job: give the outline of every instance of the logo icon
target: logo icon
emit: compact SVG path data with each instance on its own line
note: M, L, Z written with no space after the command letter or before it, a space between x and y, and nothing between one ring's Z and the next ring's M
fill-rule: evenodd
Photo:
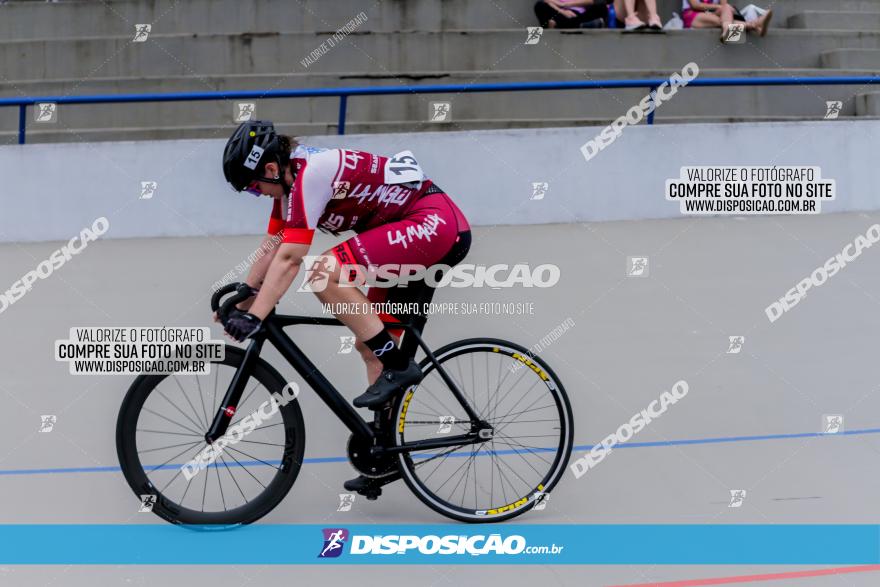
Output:
M40 427L38 431L41 433L48 433L52 431L57 420L57 417L54 415L41 415L41 422Z
M235 413L235 407L231 406L229 406L224 409L224 413L231 418Z
M545 196L549 188L548 182L532 182L532 194L529 200L542 200Z
M38 123L53 123L57 121L57 103L36 103L34 111L34 120Z
M141 191L139 199L143 200L152 199L156 191L158 186L157 182L153 181L141 181Z
M356 498L355 494L350 494L346 493L344 494L339 494L340 502L337 509L338 512L344 512L351 511L353 505Z
M627 276L632 277L647 277L649 273L649 261L648 257L634 257L627 257Z
M350 190L350 182L346 181L334 181L332 185L332 194L331 199L342 199L346 198Z
M737 508L741 507L746 496L746 490L730 490L730 501L728 505L729 508Z
M156 502L156 495L152 494L146 494L144 495L140 495L141 500L141 504L139 508L138 513L151 513Z
M317 558L334 558L338 557L342 554L345 541L348 539L349 533L347 529L341 528L330 528L326 529L322 529L323 537L323 547Z
M354 348L355 342L355 336L349 336L343 335L339 337L340 339L340 347L337 354L350 354Z
M842 101L826 101L826 112L823 119L837 119L842 110L843 105Z
M543 32L543 27L527 27L527 37L524 43L526 45L533 45L539 43Z
M302 266L306 268L303 281L297 291L300 292L313 292L324 291L331 275L336 269L337 262L335 256L331 255L305 255Z
M429 102L429 121L436 123L451 122L451 102Z
M256 116L255 103L236 103L234 106L234 110L233 117L235 122L244 122L254 120Z
M436 434L446 434L450 433L455 422L454 416L443 415L439 417L439 426Z
M145 42L148 38L149 34L151 31L151 24L135 24L135 35L132 42Z
M729 336L729 346L726 354L738 354L741 352L744 342L744 336Z
M535 495L535 503L534 510L542 510L546 509L550 496L549 494L541 492L537 492Z
M822 434L837 434L843 431L843 427L844 419L843 415L837 414L827 414L822 417L823 426L822 424Z
M724 43L741 43L745 41L745 23L732 23L728 26L728 30L724 36Z

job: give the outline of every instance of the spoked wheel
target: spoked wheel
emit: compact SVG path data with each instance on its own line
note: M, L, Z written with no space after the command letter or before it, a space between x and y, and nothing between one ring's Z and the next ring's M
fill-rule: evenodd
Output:
M528 511L554 487L563 474L572 450L573 420L567 395L552 370L538 358L529 356L526 349L503 340L480 338L453 343L440 349L435 356L481 418L494 428L494 437L486 442L447 448L406 452L399 455L400 468L407 484L425 504L443 515L465 522L494 522L509 519ZM427 359L421 363L425 376L421 383L407 391L397 402L395 409L396 442L398 446L414 441L466 434L471 430L471 421L433 365Z
M286 383L278 372L260 358L248 381L227 433L233 440L202 468L184 466L207 448L205 435L222 402L223 397L245 354L241 349L227 345L224 361L212 363L210 374L141 375L131 385L120 409L116 434L117 450L123 474L137 496L156 495L151 511L174 524L249 524L269 512L284 498L297 477L304 454L304 424L297 400L289 401L272 414L270 394L282 395ZM256 421L253 415L259 408L270 417ZM242 435L229 435L232 428L242 430Z

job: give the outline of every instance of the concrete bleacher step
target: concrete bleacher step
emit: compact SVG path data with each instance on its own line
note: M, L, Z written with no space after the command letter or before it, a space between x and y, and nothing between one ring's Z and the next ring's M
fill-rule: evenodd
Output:
M55 3L29 1L0 4L0 38L7 39L91 37L105 35L131 35L135 24L151 23L156 34L185 33L300 32L333 32L362 11L368 19L359 26L359 30L366 31L493 29L517 28L536 25L532 0L384 0L380 2L364 2L360 0L153 0L80 0ZM800 11L829 11L829 0L774 0L760 5L773 5L777 25ZM835 0L832 8L844 12L880 11L880 0ZM658 10L665 21L674 11L681 13L681 2L677 0L658 0Z
M880 32L813 31L779 30L764 38L750 37L745 44L720 46L715 30L677 30L665 35L626 35L616 31L546 31L539 45L524 45L525 33L517 29L509 30L396 34L392 33L352 34L309 66L300 62L319 46L319 39L310 34L292 33L256 35L152 35L147 42L133 44L128 36L87 39L48 39L24 41L0 41L0 68L5 78L13 80L133 76L196 75L253 73L358 71L376 73L391 71L553 69L590 68L679 68L693 60L703 68L768 67L818 67L821 53L844 49L880 49Z
M516 0L473 1L469 0L385 0L381 2L365 2L361 0L164 0L115 0L94 0L47 4L43 2L11 2L0 6L0 38L15 39L58 37L67 38L128 34L133 33L135 23L150 23L155 33L190 33L293 32L332 33L363 12L367 18L356 26L362 31L437 30L511 28L536 25L532 2Z
M221 126L154 127L70 129L60 125L51 129L28 130L27 143L122 141L137 140L164 140L186 138L222 139L229 136L232 127ZM497 120L461 120L448 124L435 124L405 121L358 123L348 127L348 134L441 132L496 129L525 128L574 127L582 126L594 128L583 135L585 141L595 136L597 130L612 121L599 118L539 118L535 119ZM803 121L803 117L779 115L773 116L707 116L703 117L685 116L658 116L654 123L659 126L667 124L790 122ZM335 124L304 124L281 121L275 124L281 132L298 136L332 135L336 133ZM14 144L17 136L14 131L0 131L0 145ZM853 116L841 115L837 120L852 120ZM836 121L827 121L832 124Z
M820 62L822 67L833 69L840 69L863 70L880 71L880 49L872 48L843 48L823 52L820 57Z
M591 68L587 69L545 69L453 71L388 71L380 73L342 72L274 74L187 75L154 77L146 76L104 78L41 80L9 80L0 87L0 97L28 96L93 95L141 93L205 92L245 90L254 91L283 88L309 89L316 88L393 86L402 85L440 85L514 83L529 82L649 79L666 79L675 69L657 68L648 69L630 68ZM787 77L818 77L867 75L863 70L830 70L826 68L787 68L782 71L775 67L753 68L704 68L700 72L700 78L757 78L778 77L783 74Z
M353 96L348 99L347 124L410 122L427 122L431 101L451 102L453 119L498 121L537 119L544 116L572 119L599 118L610 120L622 115L646 95L647 88L591 89L526 92L461 93L369 96ZM8 95L26 94L36 96L106 94L151 92L166 93L214 90L262 90L273 87L287 88L456 84L562 80L589 80L623 78L665 78L669 73L646 70L615 71L590 70L561 72L457 72L438 79L437 73L425 72L421 81L390 76L377 79L366 76L301 74L287 78L280 84L271 76L239 76L231 79L190 77L154 79L18 83L4 92ZM684 88L657 112L665 116L796 116L814 118L824 115L826 101L837 100L844 102L843 114L854 113L853 96L862 86L798 86L760 87L756 86ZM234 126L233 117L238 100L213 100L209 101L59 105L58 121L74 129L185 126ZM245 100L256 104L256 116L275 120L298 120L305 124L331 125L335 129L339 101L337 97ZM703 71L704 78L767 77L779 75L775 70L708 70ZM12 130L17 127L18 108L0 108L0 130ZM824 77L855 72L830 72L826 70L788 70L788 75ZM30 127L40 130L42 125L30 123Z
M857 94L854 103L856 115L863 117L873 117L880 116L880 92L870 92L866 93Z
M833 11L806 11L790 16L787 21L787 27L794 29L831 30L851 30L855 31L864 30L868 31L880 29L880 5L876 11L870 12L865 11L857 12Z

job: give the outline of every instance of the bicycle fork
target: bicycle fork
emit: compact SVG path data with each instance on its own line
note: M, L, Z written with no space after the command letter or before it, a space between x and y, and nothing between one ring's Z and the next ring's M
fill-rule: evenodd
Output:
M242 364L237 370L222 400L205 437L206 442L212 444L225 434L235 414L251 372L258 359L264 341L264 337L254 337L248 346Z

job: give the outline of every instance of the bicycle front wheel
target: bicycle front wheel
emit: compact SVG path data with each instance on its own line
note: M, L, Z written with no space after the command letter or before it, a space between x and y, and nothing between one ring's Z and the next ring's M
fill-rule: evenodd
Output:
M572 450L573 420L569 401L562 385L551 369L539 358L530 356L523 347L499 339L476 338L449 344L435 353L436 358L479 416L494 428L494 437L487 442L445 448L403 452L399 456L400 468L409 487L428 506L447 517L466 522L494 522L513 518L531 509L551 491L563 474ZM395 409L396 442L398 446L411 442L469 433L472 423L432 363L426 358L421 366L425 375L420 384L408 390L397 402Z
M117 451L122 471L130 487L143 500L143 506L171 523L233 525L250 523L267 514L284 498L296 479L303 459L305 438L303 418L297 399L290 400L272 413L269 394L283 396L286 383L280 374L262 359L258 360L248 380L227 434L233 441L219 450L206 452L205 435L220 405L233 376L243 360L244 351L227 344L224 361L212 362L210 375L141 375L134 381L124 399L118 416L116 436ZM254 417L259 411L268 417ZM233 428L243 433L231 435Z

